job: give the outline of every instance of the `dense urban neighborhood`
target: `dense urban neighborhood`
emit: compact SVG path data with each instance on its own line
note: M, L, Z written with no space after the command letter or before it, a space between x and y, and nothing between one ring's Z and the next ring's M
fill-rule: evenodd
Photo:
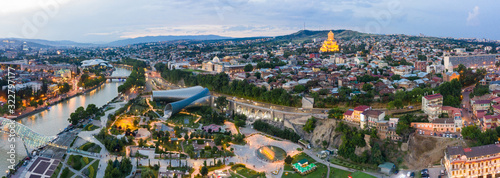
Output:
M0 108L2 132L14 132L18 138L16 159L12 169L6 169L5 177L87 177L91 178L148 177L324 177L345 178L398 177L500 177L500 40L444 38L426 36L369 34L348 30L326 30L320 31L303 30L285 36L217 39L182 39L120 45L90 45L86 44L56 45L42 41L12 38L0 39ZM9 144L7 135L2 143Z

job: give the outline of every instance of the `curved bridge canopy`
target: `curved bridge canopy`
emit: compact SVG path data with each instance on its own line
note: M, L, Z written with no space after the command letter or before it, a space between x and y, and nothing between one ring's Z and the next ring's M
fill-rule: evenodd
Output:
M210 98L210 93L208 89L200 86L193 87L173 90L153 91L152 98L154 100L174 100L175 102L170 103L166 105L165 112L165 117L169 117L174 114L180 111L184 108L192 106L199 106L204 105L208 103Z
M14 134L18 137L22 139L25 144L30 146L36 148L47 145L48 144L56 138L58 137L56 136L46 136L33 131L28 127L22 124L12 120L1 117L0 118L0 124L2 132L9 134L13 133Z

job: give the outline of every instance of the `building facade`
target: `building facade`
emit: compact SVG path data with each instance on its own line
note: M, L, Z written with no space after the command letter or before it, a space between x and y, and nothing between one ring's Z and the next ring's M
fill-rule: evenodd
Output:
M439 114L441 114L442 105L443 101L443 96L440 94L432 94L434 95L430 95L424 96L422 98L422 110L428 115L431 120L437 118L438 118Z
M445 152L444 161L444 165L447 173L447 177L451 178L474 177L474 178L479 177L485 178L500 177L500 145L495 144L481 146L468 148L464 148L461 146L452 146L447 148Z
M453 72L453 68L457 68L459 64L463 64L465 67L470 68L476 68L494 66L496 61L497 55L495 54L487 54L485 55L477 55L457 56L445 56L444 59L444 65L447 71L451 72L452 70Z

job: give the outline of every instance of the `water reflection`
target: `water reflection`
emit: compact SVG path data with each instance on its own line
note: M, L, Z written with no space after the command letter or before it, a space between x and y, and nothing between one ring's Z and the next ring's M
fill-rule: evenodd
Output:
M50 107L50 110L46 110L28 117L19 120L17 121L29 127L36 132L46 135L55 135L69 125L68 119L71 113L81 106L85 107L89 104L94 104L98 107L100 107L118 95L117 87L124 83L122 82L114 81L112 82L108 82L94 91L70 99ZM9 149L10 144L7 140L8 136L4 134L0 134L0 176L5 175L5 171L1 171L7 169L8 163L6 159L10 155L5 154ZM23 158L26 154L21 142L19 140L16 144L16 158L18 159ZM125 69L118 68L114 71L113 76L128 76L131 72Z

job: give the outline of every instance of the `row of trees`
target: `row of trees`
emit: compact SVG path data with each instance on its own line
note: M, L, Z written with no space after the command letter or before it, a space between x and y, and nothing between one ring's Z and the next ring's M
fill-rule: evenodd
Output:
M86 74L82 74L79 81L78 86L86 88L90 88L98 85L105 81L106 79L102 74L98 75L94 76L96 77L90 77L88 74L84 73Z
M162 70L162 76L166 79L171 82L176 83L183 80L186 85L191 86L201 85L209 89L209 90L234 96L248 98L254 100L266 102L274 104L289 106L300 106L301 102L300 97L289 94L286 90L280 88L280 89L267 90L265 87L257 87L256 85L248 83L246 80L242 81L237 81L237 80L230 82L230 79L228 75L224 73L220 73L215 75L195 75L190 72L183 71L179 70L170 70L163 66L163 64L157 64L157 70L160 71Z
M107 150L114 153L118 153L124 149L124 146L131 144L131 143L127 141L127 138L123 137L120 139L108 134L106 130L107 129L102 129L95 137L105 146Z
M439 92L442 96L443 94L443 105L448 106L459 107L461 102L461 92L462 84L456 79L455 79L450 82L443 82L438 88L438 94Z
M134 69L124 83L118 87L118 92L123 93L135 86L145 86L145 72L143 68L137 67L134 66Z
M469 86L477 83L484 78L487 72L486 69L482 68L481 68L474 70L470 68L466 68L463 64L459 64L459 66L455 69L460 75L459 82L460 82L462 86Z
M267 123L263 121L259 120L258 120L253 123L253 125L254 129L277 137L290 140L294 142L298 142L301 138L299 135L292 130L287 128L283 129L278 128Z
M127 177L131 173L133 166L130 159L128 158L124 158L120 161L119 162L116 158L114 161L110 160L109 159L108 164L105 170L105 178L122 178Z
M83 107L82 106L77 108L74 112L70 114L70 118L67 120L73 125L79 124L78 123L78 122L90 116L93 116L98 113L99 110L95 104L89 104L86 109Z
M484 145L493 144L498 141L498 139L500 136L500 127L498 127L494 129L488 129L483 132L482 132L480 127L476 125L469 125L471 126L464 127L461 132L462 136L467 139L473 140L473 142L471 146L480 146Z

